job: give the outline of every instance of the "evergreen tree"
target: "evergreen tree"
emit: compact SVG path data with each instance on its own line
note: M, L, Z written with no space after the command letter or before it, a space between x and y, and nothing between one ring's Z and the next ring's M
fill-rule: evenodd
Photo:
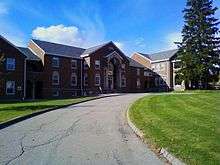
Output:
M183 38L181 43L177 43L179 48L177 55L177 59L181 60L181 68L177 74L181 75L183 80L184 80L187 88L188 88L190 83L192 87L199 88L199 83L201 83L203 88L208 88L208 82L212 81L218 77L219 71L220 62L219 58L220 50L219 51L220 45L220 38L216 36L219 32L218 25L220 22L214 17L217 7L213 7L213 0L187 0L187 4L184 10L184 14L185 24L182 31L182 36Z

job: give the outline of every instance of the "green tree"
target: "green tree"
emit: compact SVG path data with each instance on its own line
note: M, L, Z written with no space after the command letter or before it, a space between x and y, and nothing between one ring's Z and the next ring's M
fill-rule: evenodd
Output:
M220 49L220 38L216 36L219 32L218 25L220 22L214 17L217 7L213 7L213 0L187 0L186 8L183 10L184 14L185 24L182 31L182 38L183 36L182 42L178 43L179 50L177 54L177 58L181 60L181 68L177 74L181 75L186 84L186 88L189 88L189 84L191 84L191 87L198 88L200 83L202 84L202 88L208 88L208 82L212 81L218 77L219 71L218 67L220 64L219 56L220 52L219 47Z

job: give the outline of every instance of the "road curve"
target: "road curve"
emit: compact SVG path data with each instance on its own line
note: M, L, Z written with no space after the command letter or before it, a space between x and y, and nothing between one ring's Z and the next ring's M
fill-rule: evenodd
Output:
M144 94L126 94L126 95L104 98L75 105L40 115L0 130L0 164L38 165L45 165L49 164L54 165L69 164L84 165L157 165L164 164L160 159L141 142L132 131L127 124L126 119L125 112L129 105L131 103L140 97L144 96Z

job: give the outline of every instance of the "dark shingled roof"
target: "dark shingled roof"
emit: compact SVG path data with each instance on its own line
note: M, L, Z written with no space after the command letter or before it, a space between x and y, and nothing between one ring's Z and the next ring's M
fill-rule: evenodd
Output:
M32 52L30 49L22 47L17 47L27 58L27 60L31 60L38 61L41 59L33 53Z
M178 49L176 49L172 50L164 51L152 54L148 54L138 53L146 57L147 58L148 58L153 61L162 60L169 59L175 55L177 53Z
M53 55L68 57L75 58L81 58L80 56L85 50L85 49L77 47L71 46L55 43L48 42L46 41L42 41L34 39L32 41L36 44L42 49L44 50L46 54Z
M109 41L108 43L106 43L92 47L91 47L87 49L83 52L84 56L86 54L90 54L96 51L106 45L110 43Z
M144 68L146 68L144 66L136 61L129 57L126 58L129 60L129 65L133 67Z

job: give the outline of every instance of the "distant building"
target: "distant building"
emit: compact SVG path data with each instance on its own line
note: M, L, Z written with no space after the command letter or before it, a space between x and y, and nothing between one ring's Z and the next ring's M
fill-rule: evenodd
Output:
M134 53L131 58L144 66L149 69L156 73L154 81L154 86L159 90L173 90L178 89L180 90L184 88L183 82L180 79L176 73L176 72L179 68L179 64L177 60L175 60L176 54L178 50L176 49L174 50L170 50L152 54Z

